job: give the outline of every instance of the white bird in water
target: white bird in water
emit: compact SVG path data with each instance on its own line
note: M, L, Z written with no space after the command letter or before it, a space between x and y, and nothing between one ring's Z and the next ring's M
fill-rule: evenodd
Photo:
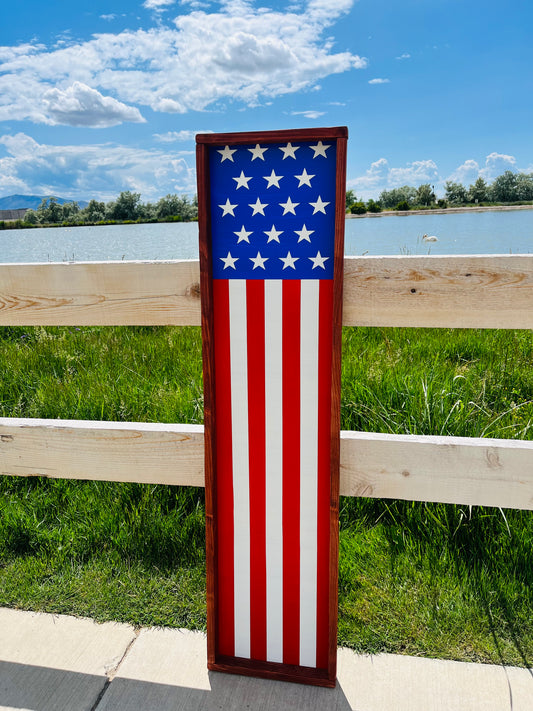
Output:
M437 237L433 235L429 236L426 234L425 233L422 237L422 240L428 242L434 242L438 241L438 238Z

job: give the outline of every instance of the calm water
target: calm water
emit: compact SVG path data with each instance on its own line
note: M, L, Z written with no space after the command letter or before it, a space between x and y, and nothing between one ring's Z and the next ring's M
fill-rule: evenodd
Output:
M419 215L346 220L345 251L347 255L454 254L513 254L533 252L533 210L453 214L443 215ZM34 229L26 230L0 231L0 262L94 261L109 260L198 259L198 228L196 223L161 223L137 225ZM438 242L426 243L421 240L423 233L437 236Z

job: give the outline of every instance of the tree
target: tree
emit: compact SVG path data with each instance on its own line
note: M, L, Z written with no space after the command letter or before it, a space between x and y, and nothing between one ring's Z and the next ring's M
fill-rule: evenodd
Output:
M62 221L63 215L62 207L54 196L49 198L43 198L37 209L38 220L40 224L51 223L57 223Z
M88 205L80 212L80 216L87 222L99 222L105 220L106 210L106 206L104 202L99 202L94 199L91 199Z
M130 191L122 191L115 202L108 203L106 212L107 211L110 218L116 220L136 220L139 216L139 205L141 196L140 193L133 193Z
M353 204L357 201L357 197L352 189L350 189L346 191L346 211L349 212Z
M80 211L79 206L77 202L73 201L62 204L62 217L63 221L67 221L74 222L78 220Z
M197 215L197 202L189 202L188 196L180 196L173 194L169 194L159 200L156 206L156 215L158 219L163 219L169 217L180 217L184 220L194 219Z
M464 204L468 201L468 197L466 189L462 184L451 181L447 181L445 184L445 198L448 203L454 205L459 205Z
M156 210L156 206L149 202L144 204L140 203L138 214L138 219L149 221L157 221Z
M24 217L24 222L31 224L35 224L34 225L38 223L38 216L36 212L32 209L29 209L25 212Z
M483 202L488 200L489 194L489 189L487 184L484 179L480 175L477 179L474 184L470 184L468 191L468 202Z
M407 201L410 205L415 203L417 190L413 187L409 186L403 186L398 188L394 188L389 191L382 191L379 197L379 203L385 208L394 208L400 202Z
M518 192L517 175L511 171L507 170L493 181L490 192L493 201L498 202L512 202L518 200Z
M415 200L418 205L428 206L436 202L436 197L430 184L423 184L419 186L416 192L416 196Z
M533 201L533 173L529 174L523 173L518 173L516 176L516 199L522 201Z

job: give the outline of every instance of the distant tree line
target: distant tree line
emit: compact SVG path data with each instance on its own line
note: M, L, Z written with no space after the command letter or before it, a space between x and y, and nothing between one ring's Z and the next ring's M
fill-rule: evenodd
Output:
M437 199L433 187L427 183L416 188L407 185L386 191L382 191L377 201L371 199L366 202L358 200L353 190L348 190L346 194L346 210L354 214L363 214L367 212L379 212L383 209L398 210L445 208L449 206L468 206L512 203L516 204L533 202L533 173L515 173L511 171L506 171L489 185L481 176L472 184L468 188L457 182L451 181L446 181L444 198Z
M24 217L24 223L33 225L56 224L64 225L103 224L139 222L176 221L189 221L197 219L198 209L196 196L191 200L186 196L179 196L175 194L169 194L161 199L156 203L141 203L141 194L129 191L122 191L116 200L105 203L92 199L86 207L80 208L77 202L58 203L57 198L51 197L43 200L36 210L28 210Z

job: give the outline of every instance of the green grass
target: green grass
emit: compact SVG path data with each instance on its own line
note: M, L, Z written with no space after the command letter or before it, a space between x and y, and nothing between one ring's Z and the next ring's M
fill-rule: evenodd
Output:
M339 642L365 652L385 651L529 666L533 665L533 514L529 512L380 500L343 498L341 504L339 587ZM0 605L91 616L99 620L118 620L140 625L184 626L202 629L205 624L205 566L203 490L174 487L1 477L0 484ZM533 439L533 335L518 331L456 331L401 329L344 329L342 429L400 433ZM176 422L202 422L201 346L199 328L0 328L0 416Z

